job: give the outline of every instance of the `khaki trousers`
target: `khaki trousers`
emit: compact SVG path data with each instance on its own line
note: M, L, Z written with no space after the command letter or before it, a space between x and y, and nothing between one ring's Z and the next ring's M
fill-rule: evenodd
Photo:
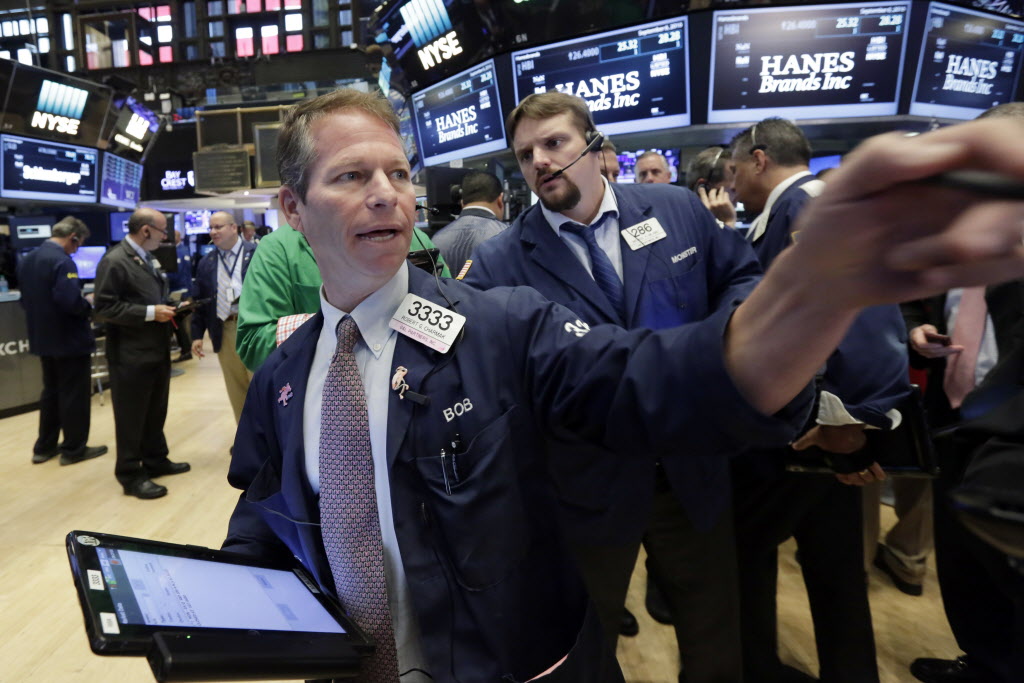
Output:
M231 405L233 409L236 425L239 421L252 374L244 365L238 355L236 350L237 318L224 321L222 339L220 350L217 354Z

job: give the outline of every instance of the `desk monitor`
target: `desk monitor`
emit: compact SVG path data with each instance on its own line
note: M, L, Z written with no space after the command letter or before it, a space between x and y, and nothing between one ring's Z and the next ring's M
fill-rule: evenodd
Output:
M610 135L685 126L691 124L687 64L687 17L680 17L564 41L512 53L513 76L516 103L530 94L556 90L581 97L588 103L598 129Z
M100 260L106 252L107 247L103 246L80 246L75 253L71 256L77 267L79 279L84 280L94 280L96 276L96 269Z
M756 122L771 115L791 119L839 118L896 115L898 104L911 2L876 2L721 10L714 12L709 97L708 123Z
M438 165L449 161L498 151L505 148L505 137L499 93L493 59L487 61L412 95L412 100L420 150L425 166Z
M12 245L15 249L28 248L38 246L51 237L52 226L57 222L56 217L51 215L39 215L35 216L10 216L8 220Z
M1024 21L1018 20L936 2L931 2L929 7L912 101L908 112L913 115L960 119L972 119L991 107L1014 100L1020 79L1024 49Z
M7 199L35 200L41 202L62 202L95 203L97 195L97 173L99 152L95 149L4 134L0 136L0 197Z

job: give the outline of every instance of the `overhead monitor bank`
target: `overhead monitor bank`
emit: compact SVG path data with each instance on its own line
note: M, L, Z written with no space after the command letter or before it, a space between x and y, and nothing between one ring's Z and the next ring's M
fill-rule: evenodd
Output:
M564 41L512 53L516 103L531 94L555 90L578 96L586 101L599 129L609 135L684 126L691 123L687 65L687 17L681 17Z
M775 8L752 8L716 11L713 16L712 52L708 115L708 123L748 122L771 116L797 119L884 116L897 114L910 11L910 1L886 3L873 2Z
M480 64L422 91L413 94L412 98L420 151L426 166L498 151L506 147L499 93L493 59Z
M0 136L0 197L8 199L33 200L43 202L95 203L97 199L98 150L61 143L37 140L5 134Z
M929 5L918 69L909 114L914 115L961 119L974 118L991 107L1012 101L1018 86L1024 52L1024 22L977 12L969 9L934 2Z
M143 169L142 165L120 157L105 151L103 158L99 203L120 208L135 209L139 203Z

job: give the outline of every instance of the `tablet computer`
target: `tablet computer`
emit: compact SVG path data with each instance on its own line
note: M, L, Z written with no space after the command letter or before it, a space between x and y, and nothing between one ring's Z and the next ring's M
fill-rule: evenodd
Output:
M253 680L267 676L309 678L338 677L358 671L360 659L373 651L372 642L344 613L339 603L323 593L302 566L278 567L237 553L85 531L72 531L65 541L91 647L96 654L147 655L158 680L235 680L243 671L258 666L260 675L241 680ZM216 673L229 667L232 679Z

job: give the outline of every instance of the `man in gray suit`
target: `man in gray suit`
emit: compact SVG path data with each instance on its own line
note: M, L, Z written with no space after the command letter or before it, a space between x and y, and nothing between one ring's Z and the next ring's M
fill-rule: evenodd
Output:
M463 177L461 188L461 200L463 209L458 218L433 236L432 240L449 264L453 274L458 273L477 245L498 234L508 226L499 218L504 215L504 197L501 183L495 175L481 171L471 171Z

